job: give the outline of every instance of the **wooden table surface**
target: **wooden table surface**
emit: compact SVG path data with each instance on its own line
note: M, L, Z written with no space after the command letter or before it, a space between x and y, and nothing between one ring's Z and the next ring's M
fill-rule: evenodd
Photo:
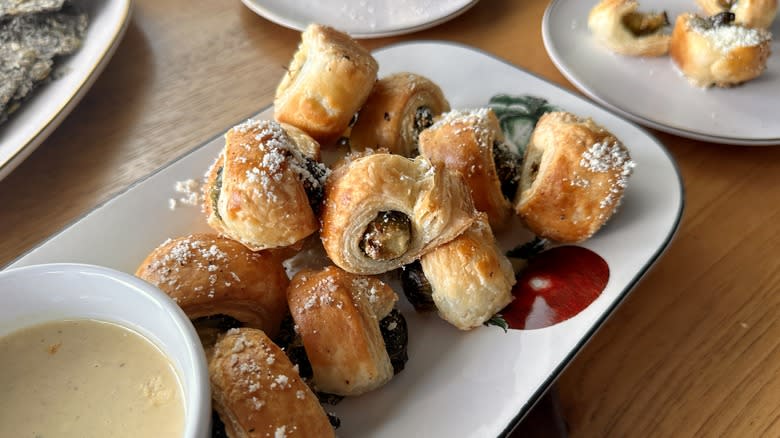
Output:
M677 161L684 180L687 204L679 232L661 259L567 369L559 380L561 404L573 436L780 436L780 174L780 148L715 145L655 132ZM112 60L86 96L55 132L0 185L0 230L0 265L4 265L134 182L272 102L274 90L299 40L299 33L277 26L252 13L238 1L136 0L130 25ZM438 27L406 36L362 41L370 50L399 41L430 39L457 41L485 50L565 87L574 89L554 67L543 47L540 26L547 0L483 0L467 13Z

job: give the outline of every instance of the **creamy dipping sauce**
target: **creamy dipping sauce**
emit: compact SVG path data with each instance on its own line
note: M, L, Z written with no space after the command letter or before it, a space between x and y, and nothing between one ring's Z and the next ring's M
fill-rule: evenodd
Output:
M184 412L181 387L173 365L156 346L140 334L116 324L85 319L56 321L23 329L0 338L0 437L40 438L91 437L181 437L183 432Z

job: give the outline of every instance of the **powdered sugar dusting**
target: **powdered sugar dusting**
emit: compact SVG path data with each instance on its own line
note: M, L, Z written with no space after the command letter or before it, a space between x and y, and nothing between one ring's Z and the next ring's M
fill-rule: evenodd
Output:
M236 382L248 395L247 400L248 406L257 411L267 404L263 397L270 390L279 391L288 390L296 385L300 385L300 381L296 380L296 375L291 377L285 374L273 372L271 367L276 361L276 356L271 345L265 341L257 342L247 335L246 329L232 329L227 332L227 363L232 371ZM298 399L303 399L306 393L302 390L297 389L295 394ZM294 425L292 429L286 429L290 431L295 429Z
M174 190L181 195L177 198L169 198L169 209L174 211L179 204L190 206L197 206L202 204L202 198L201 183L193 178L181 181L177 181L174 186Z
M162 249L164 253L155 258L153 262L146 267L149 271L155 273L158 281L157 285L165 288L177 290L181 288L180 279L193 269L210 274L206 276L208 284L194 286L192 291L204 293L213 298L218 279L217 271L228 271L229 256L218 247L214 239L204 239L191 235L173 240L169 239L160 246L158 250Z
M455 136L467 131L472 131L479 147L482 148L492 147L491 138L492 131L487 123L489 113L493 111L488 108L479 108L475 109L453 110L443 114L429 129L435 130L447 126L459 126L454 132Z
M617 140L613 138L608 138L604 141L596 142L583 152L582 157L579 163L581 167L596 173L606 173L614 170L618 170L617 178L609 180L610 188L609 192L605 198L600 202L600 208L604 209L619 201L619 195L627 186L628 179L636 165L630 158L626 148Z
M325 165L307 158L298 148L279 123L275 121L249 119L233 128L234 131L243 134L252 134L257 143L256 147L260 150L262 158L245 172L246 182L249 186L256 186L247 188L257 197L264 195L269 202L279 202L279 197L276 191L276 185L283 180L285 170L289 169L297 176L300 181L308 187L323 188L325 183L331 172ZM237 161L243 164L249 162L245 156L238 156ZM254 146L249 144L241 144L245 150L251 151Z
M366 298L370 304L374 304L378 302L379 298L378 291L375 284L371 284L367 278L363 277L359 277L352 280L352 293L354 298L359 299L361 296Z
M303 310L309 310L317 306L334 306L339 309L342 309L344 305L343 301L335 297L334 294L338 291L339 287L332 275L326 275L318 280L310 290L310 295L303 301Z
M726 53L738 47L747 47L756 46L764 42L772 39L772 34L764 29L754 28L750 28L739 25L713 25L711 20L697 16L693 16L689 21L691 29L702 35L722 53Z

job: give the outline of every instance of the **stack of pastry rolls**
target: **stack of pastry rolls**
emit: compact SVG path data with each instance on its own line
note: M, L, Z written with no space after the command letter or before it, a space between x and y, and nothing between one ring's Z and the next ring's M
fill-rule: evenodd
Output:
M403 290L417 309L435 309L444 320L465 331L480 326L511 301L515 274L492 232L506 228L517 214L534 233L563 242L586 239L610 216L607 209L591 221L576 215L590 212L592 197L580 200L581 193L555 186L554 180L574 166L581 181L595 174L613 176L613 169L600 164L600 148L586 165L573 161L583 151L558 152L559 148L604 143L612 155L625 149L604 131L594 138L580 135L564 147L544 133L559 121L556 117L543 118L524 159L506 143L494 113L488 109L452 110L441 89L432 80L413 73L396 73L377 79L378 65L372 55L344 33L316 24L309 26L276 92L273 120L247 120L225 133L225 145L205 174L202 209L213 232L170 239L148 254L135 274L165 290L193 320L208 355L214 406L229 437L262 436L295 432L307 436L333 436L333 430L318 399L359 395L380 388L405 367L408 335L405 320L396 307L399 295L378 276L392 272L413 273L424 287ZM318 242L327 258L316 267L289 273L283 263ZM588 120L562 117L575 130L601 129ZM609 195L616 205L625 185L611 184ZM547 202L557 209L551 216L537 215ZM321 152L344 153L326 165Z

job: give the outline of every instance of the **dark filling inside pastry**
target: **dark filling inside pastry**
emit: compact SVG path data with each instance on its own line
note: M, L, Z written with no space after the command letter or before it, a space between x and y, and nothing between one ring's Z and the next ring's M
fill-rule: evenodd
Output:
M209 348L215 344L219 335L233 328L243 327L243 323L232 317L227 315L218 314L194 319L192 322L204 347Z
M342 400L343 396L317 391L312 387L311 380L313 376L313 370L308 358L301 338L295 331L295 325L292 317L288 314L282 321L279 334L273 341L284 350L287 356L293 364L298 366L299 375L313 390L321 403L336 405ZM379 322L379 326L395 375L403 370L408 359L407 351L408 341L408 328L404 317L397 309L393 309L388 315Z
M220 220L221 218L218 207L218 203L221 192L222 185L223 179L223 173L224 167L220 167L217 171L215 180L214 184L210 193L210 199L212 203L212 209L216 217Z
M421 106L416 109L414 119L414 143L415 147L418 144L419 134L425 129L433 125L434 119L434 115L432 111L429 107L425 106ZM416 147L412 155L416 155L419 153Z
M540 162L535 162L530 165L529 170L530 170L529 179L530 182L533 183L537 177L540 166Z
M494 141L493 146L493 157L495 166L501 186L502 193L511 203L517 190L519 180L520 170L521 158L512 152L506 144Z
M436 310L435 304L432 298L432 290L429 282L424 273L420 262L416 261L403 267L401 274L402 289L406 297L418 312L424 312Z
M304 157L306 170L310 175L301 178L302 183L311 207L316 216L319 214L325 195L324 181L326 180L330 170L324 165L308 157Z
M411 243L412 231L410 218L402 212L394 211L387 211L379 212L376 218L368 224L359 245L361 250L369 257L374 260L382 261L395 259L401 256L407 252Z
M408 359L407 351L408 341L408 331L406 322L404 317L397 309L393 309L388 315L379 322L380 329L395 375L403 370Z
M225 425L222 421L217 412L214 409L212 412L212 429L211 438L229 438L225 429Z
M522 170L519 190L524 191L531 190L538 176L544 156L544 150L535 146L534 144L529 144L526 150Z
M416 109L414 122L414 126L415 134L417 135L425 129L433 125L434 116L432 111L429 107L425 106L421 106Z
M710 17L709 19L712 26L713 27L727 26L731 24L735 21L735 14L731 12L722 12L717 14Z
M625 27L634 35L638 37L644 36L656 33L664 27L670 24L666 12L656 13L645 13L633 12L625 15L622 20Z
M338 417L334 414L329 412L325 412L331 425L334 429L338 429L341 425L341 422L339 417Z

